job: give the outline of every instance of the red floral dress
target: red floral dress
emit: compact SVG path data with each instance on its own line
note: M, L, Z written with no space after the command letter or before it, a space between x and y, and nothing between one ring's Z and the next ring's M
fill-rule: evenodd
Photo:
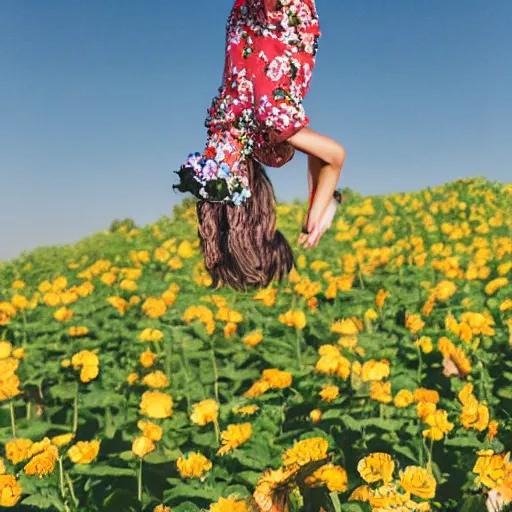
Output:
M180 184L173 187L183 192L188 191L202 199L239 205L251 197L246 161L247 157L252 157L264 164L273 167L280 167L293 158L294 149L286 140L310 122L301 103L309 90L320 34L319 21L314 0L236 0L228 18L226 29L226 48L223 81L208 110L205 125L209 130L204 153L191 153L179 171L175 171L181 178Z

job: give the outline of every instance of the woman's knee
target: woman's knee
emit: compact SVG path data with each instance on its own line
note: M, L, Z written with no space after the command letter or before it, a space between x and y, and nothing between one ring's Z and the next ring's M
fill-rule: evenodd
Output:
M346 151L344 147L340 144L336 142L336 146L331 157L331 162L329 162L333 167L340 168L343 166L345 159L346 155Z

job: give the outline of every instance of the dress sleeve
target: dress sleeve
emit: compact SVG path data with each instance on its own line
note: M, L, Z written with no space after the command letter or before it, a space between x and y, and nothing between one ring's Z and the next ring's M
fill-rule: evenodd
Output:
M276 10L276 8L277 0L263 0L264 9L266 17L268 18L269 13Z

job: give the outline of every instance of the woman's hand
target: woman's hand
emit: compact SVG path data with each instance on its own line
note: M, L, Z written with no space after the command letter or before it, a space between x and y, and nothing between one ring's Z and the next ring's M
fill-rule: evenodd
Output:
M339 204L337 200L333 198L323 214L319 219L315 219L308 216L307 227L309 234L301 233L298 240L298 245L304 244L304 248L310 248L318 245L320 239L324 232L331 227Z

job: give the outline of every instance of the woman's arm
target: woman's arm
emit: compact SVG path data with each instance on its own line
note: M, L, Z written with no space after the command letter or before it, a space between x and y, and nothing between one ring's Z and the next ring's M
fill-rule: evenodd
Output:
M331 204L333 197L346 155L345 149L337 142L306 127L288 139L289 143L298 150L314 157L308 169L308 180L310 184L310 200L307 225L309 232L305 246L307 248L317 244L322 234L321 220Z

